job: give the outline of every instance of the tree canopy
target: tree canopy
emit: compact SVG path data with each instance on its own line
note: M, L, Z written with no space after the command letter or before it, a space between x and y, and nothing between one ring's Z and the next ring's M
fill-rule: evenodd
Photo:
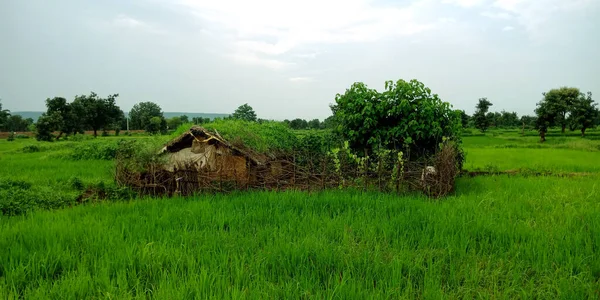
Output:
M488 113L489 109L493 104L486 98L480 98L478 103L476 107L476 110L473 116L474 123L476 128L480 130L481 132L485 132L490 126L493 115L491 117Z
M557 89L553 89L543 94L544 98L538 103L535 111L537 116L536 126L540 134L541 142L545 141L545 135L549 127L556 126L561 128L563 134L568 125L571 130L580 129L583 137L585 135L585 131L595 125L599 113L591 93L583 94L578 88L570 87L562 87Z
M257 121L257 116L255 112L251 106L246 103L238 107L231 116L232 119L234 119L246 121L253 121L253 122Z
M159 105L155 103L151 102L141 102L134 105L129 114L130 122L130 128L136 130L145 130L152 133L165 132L167 128L167 123L164 117L163 112ZM157 119L151 120L156 117L160 120L158 122Z
M460 116L452 109L449 103L443 101L421 82L414 79L410 81L400 80L394 82L389 80L385 84L385 91L380 93L360 82L355 83L343 94L336 94L335 104L331 106L337 125L336 131L348 142L350 147L358 152L372 153L377 148L395 149L409 152L407 156L415 158L434 153L444 137L448 139L459 139L461 124Z

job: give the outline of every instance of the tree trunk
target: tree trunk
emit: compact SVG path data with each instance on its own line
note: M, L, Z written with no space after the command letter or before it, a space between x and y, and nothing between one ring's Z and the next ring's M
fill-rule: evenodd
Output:
M56 138L56 140L59 140L63 134L63 133L64 132L60 131Z
M586 127L582 127L581 132L582 137L586 137L585 136Z
M545 132L540 132L540 142L543 142L541 143L545 142L546 138L545 140Z
M562 128L561 129L563 135L565 133L566 125L567 124L562 124Z
M97 130L95 127L93 130L94 133L93 134L94 137L97 137Z

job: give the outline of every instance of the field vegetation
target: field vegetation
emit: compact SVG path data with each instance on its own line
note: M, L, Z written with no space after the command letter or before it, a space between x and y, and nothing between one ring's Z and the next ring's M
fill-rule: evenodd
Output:
M456 192L443 200L434 201L418 194L401 196L353 191L303 192L261 192L165 199L137 198L118 190L112 182L113 163L109 155L120 140L161 139L154 137L105 137L89 140L40 143L30 139L0 142L0 189L4 216L0 217L0 248L8 250L0 254L0 296L11 298L21 297L124 298L254 298L259 297L314 298L411 298L466 297L590 299L598 297L600 278L600 205L599 140L592 139L598 132L589 130L587 139L573 136L556 137L541 145L535 136L521 136L519 131L493 131L463 137L467 170L547 170L572 174L565 177L556 176L500 175L458 178ZM112 191L114 196L74 207L85 190L90 187Z
M600 134L597 110L590 95L569 87L546 92L534 116L517 117L516 113L488 111L494 106L488 98L482 98L473 117L452 108L418 81L386 82L386 90L380 93L358 83L336 98L331 117L323 121L297 119L281 122L260 119L248 104L241 105L232 115L220 120L183 116L166 119L159 105L145 101L136 105L126 120L115 102L116 94L103 99L95 94L79 96L71 103L60 97L47 99L47 112L35 123L13 117L0 107L0 129L12 130L0 143L0 298L120 299L269 298L366 299L372 298L437 299L441 298L600 299ZM271 192L261 191L206 194L166 198L141 196L115 183L115 157L124 147L139 146L137 156L151 156L166 142L190 128L191 124L199 124L230 140L261 152L306 151L325 156L346 140L357 161L383 150L411 154L413 159L425 159L450 139L462 168L454 189L445 197L434 199L417 192L385 193L353 189ZM108 114L104 117L84 118L78 113L96 105ZM35 133L37 139L12 131L25 126ZM124 132L126 126L145 133ZM415 122L415 118L439 123ZM367 119L369 131L361 127ZM95 138L84 131L96 131ZM426 151L415 151L425 145Z

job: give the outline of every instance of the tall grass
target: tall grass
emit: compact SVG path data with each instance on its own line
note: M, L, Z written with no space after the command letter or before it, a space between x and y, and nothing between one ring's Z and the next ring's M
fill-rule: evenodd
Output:
M159 199L78 207L68 210L36 213L29 216L0 220L0 296L7 297L79 299L96 297L125 299L142 297L176 299L207 298L325 298L356 299L379 298L526 298L590 299L599 297L600 261L600 207L598 200L599 178L560 179L556 178L510 178L501 176L460 180L458 189L460 193L439 203L416 197L399 197L348 192L332 192L309 195L305 193L258 193L183 199Z
M211 131L216 131L224 138L234 144L241 144L254 150L263 153L271 151L292 151L297 143L297 138L293 131L284 124L272 121L265 121L260 123L256 122L250 122L239 120L231 120L218 120L205 124L200 125ZM193 124L183 124L175 130L171 136L175 137L187 131Z

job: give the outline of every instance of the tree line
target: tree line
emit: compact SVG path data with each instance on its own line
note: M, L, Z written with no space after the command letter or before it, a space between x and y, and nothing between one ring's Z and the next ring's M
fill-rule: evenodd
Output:
M113 130L118 135L121 130L143 130L151 134L164 133L186 123L202 124L211 122L210 118L196 117L190 118L186 115L166 119L160 106L152 102L141 102L134 105L126 118L124 113L116 103L118 93L102 97L92 92L88 95L76 95L71 103L62 97L47 98L45 102L46 110L35 124L33 119L11 114L9 110L3 109L0 101L0 130L14 132L35 131L37 139L46 141L80 133L88 130L93 131L93 135L97 136L99 130L104 135ZM544 93L541 101L536 104L535 115L526 115L519 117L516 112L490 112L493 103L486 98L479 98L474 115L470 116L463 110L454 110L463 128L475 128L485 133L489 128L521 128L534 129L539 132L541 141L545 141L545 137L549 128L558 127L564 133L566 129L581 131L581 135L585 136L586 130L600 124L600 114L591 92L583 93L575 87L561 87ZM299 118L281 121L294 130L315 129L334 129L339 122L335 120L335 109L332 115L322 121L318 119L307 120ZM224 119L235 119L261 123L268 120L258 118L254 109L246 102ZM362 112L355 119L367 125L372 118ZM395 107L389 107L391 112Z
M480 98L476 106L475 113L471 116L467 115L464 110L458 110L463 128L475 128L485 133L490 127L501 128L511 128L519 127L532 129L536 129L539 133L541 141L545 141L545 137L549 128L555 127L560 128L563 134L567 128L572 131L580 130L583 137L587 129L600 125L600 111L597 107L597 103L592 98L592 92L583 93L578 88L572 87L560 87L544 93L541 101L536 104L535 115L533 116L526 115L519 118L515 112L488 112L493 105L487 98Z

